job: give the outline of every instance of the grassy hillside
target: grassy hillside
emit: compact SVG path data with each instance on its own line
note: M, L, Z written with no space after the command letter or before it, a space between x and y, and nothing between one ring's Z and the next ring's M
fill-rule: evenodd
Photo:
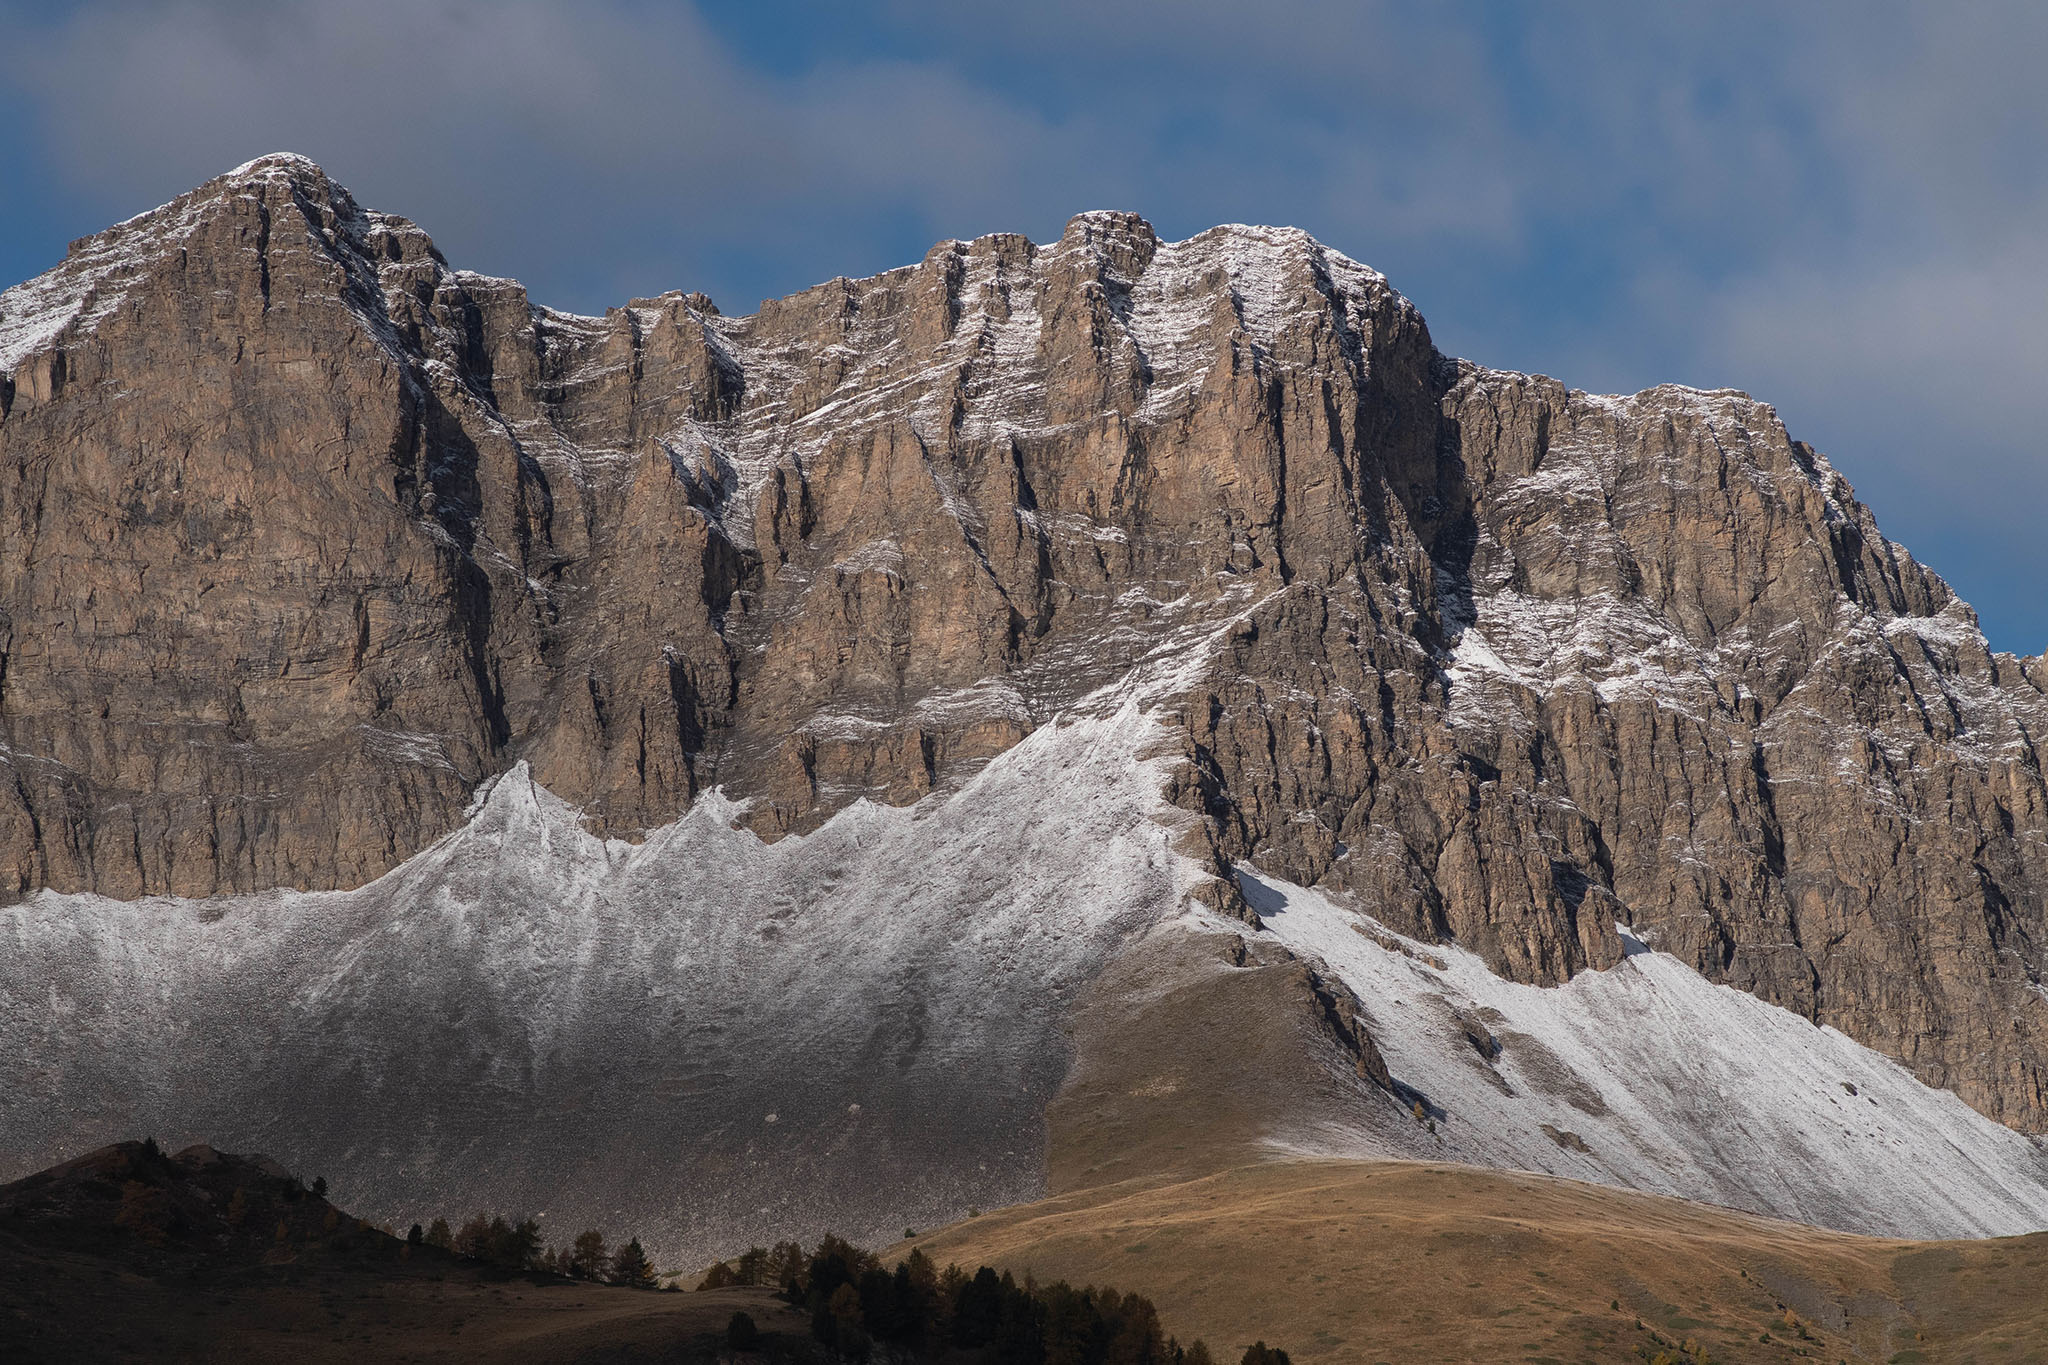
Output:
M2048 1234L1981 1242L1913 1243L1854 1237L1680 1201L1532 1175L1420 1163L1305 1161L1255 1165L1173 1184L1123 1183L993 1212L916 1240L937 1262L988 1263L1039 1276L1138 1288L1158 1304L1167 1327L1184 1339L1204 1337L1229 1359L1254 1337L1285 1345L1297 1362L1527 1361L1560 1363L1646 1360L1919 1362L2048 1360Z

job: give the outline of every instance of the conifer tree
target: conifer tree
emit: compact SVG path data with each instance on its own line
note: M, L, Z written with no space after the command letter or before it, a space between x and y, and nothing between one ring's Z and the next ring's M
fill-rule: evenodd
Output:
M1148 1300L1134 1293L1125 1294L1119 1299L1111 1292L1105 1291L1104 1319L1111 1337L1104 1356L1105 1365L1150 1365L1166 1360L1166 1339L1154 1305Z
M868 1341L859 1291L852 1283L840 1283L825 1306L827 1333L819 1335L821 1340L845 1354L864 1358Z
M1000 1281L992 1267L982 1266L960 1289L955 1302L953 1333L954 1344L964 1349L972 1350L989 1344L994 1338L1002 1305Z
M654 1268L647 1258L638 1240L634 1238L618 1251L613 1260L611 1270L611 1283L627 1287L649 1289L656 1287L657 1277Z
M504 1235L495 1249L497 1263L515 1270L531 1267L537 1260L543 1242L538 1220L529 1216L516 1216L510 1223Z
M570 1256L570 1273L579 1278L596 1281L604 1278L610 1264L606 1241L600 1229L588 1229L576 1236Z
M897 1275L875 1266L862 1272L857 1287L864 1325L870 1337L880 1341L899 1342L907 1340L914 1335L914 1323L905 1312L905 1300L908 1283L907 1271L901 1266Z
M794 1285L800 1285L808 1260L801 1245L793 1241L783 1241L777 1243L769 1254L763 1283L786 1289Z
M995 1365L1036 1365L1043 1360L1044 1348L1039 1306L1028 1289L1018 1285L1010 1272L1005 1271L999 1282L999 1306L996 1330L992 1342Z
M457 1254L475 1259L484 1259L492 1237L491 1221L481 1213L470 1218L454 1233L452 1247Z

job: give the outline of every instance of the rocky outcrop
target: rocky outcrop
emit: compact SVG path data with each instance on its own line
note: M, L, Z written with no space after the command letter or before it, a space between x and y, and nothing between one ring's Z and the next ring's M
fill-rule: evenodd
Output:
M900 805L959 782L1073 701L1173 640L1216 631L1222 659L1192 654L1176 695L1185 752L1171 796L1202 819L1187 838L1218 876L1209 898L1248 915L1230 872L1241 861L1351 898L1406 933L1464 943L1514 979L1549 983L1617 959L1616 918L1710 976L1842 1029L2015 1127L2048 1130L2048 937L2043 665L1988 653L1967 605L1880 533L1839 475L1746 395L1667 388L1611 399L1439 357L1418 312L1379 276L1295 231L1230 226L1168 244L1132 214L1084 214L1049 246L1006 235L938 245L915 267L822 286L729 319L699 295L669 294L586 319L534 306L516 284L452 270L413 224L364 210L308 162L272 156L80 244L57 270L0 297L0 873L9 894L85 888L116 896L360 884L456 826L478 781L520 760L600 831L637 837L721 784L765 837L810 829L860 795Z

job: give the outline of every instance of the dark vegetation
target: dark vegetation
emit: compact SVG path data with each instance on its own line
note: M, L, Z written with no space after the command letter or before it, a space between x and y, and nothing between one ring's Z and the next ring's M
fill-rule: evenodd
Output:
M408 1240L513 1271L530 1271L593 1282L650 1290L658 1285L658 1274L636 1237L612 1251L602 1231L593 1228L577 1235L571 1244L543 1249L539 1221L522 1215L477 1215L452 1232L445 1219L437 1218L424 1232L416 1224Z
M1201 1346L1159 1342L1158 1317L1142 1299L1070 1286L1113 1277L1147 1284L1180 1330L1225 1339L1251 1320L1321 1361L1622 1360L1679 1365L1756 1359L2048 1361L2048 1316L2041 1312L2048 1234L1962 1243L1882 1244L1562 1181L1414 1164L1281 1163L1080 1204L1064 1196L1056 1235L1018 1238L1017 1223L1038 1220L1029 1206L919 1238L924 1253L887 1268L843 1243L762 1249L713 1269L704 1293L642 1293L609 1285L618 1257L596 1236L554 1250L574 1277L509 1263L552 1254L515 1235L522 1218L470 1220L476 1255L457 1255L448 1223L394 1237L347 1214L273 1162L195 1147L169 1157L154 1144L131 1141L0 1187L0 1362L289 1360L296 1365L363 1365L367 1360L514 1365L844 1365L954 1365L1167 1359L1216 1365ZM1065 1285L935 1269L934 1257L976 1267L987 1261L1042 1268ZM1386 1220L1385 1254L1347 1256L1356 1235L1333 1220ZM1238 1341L1225 1360L1284 1365L1286 1352ZM1793 1312L1794 1293L1837 1304L1832 1322ZM1526 1233L1526 1246L1504 1256L1499 1236L1507 1223ZM1169 1221L1177 1232L1171 1248L1138 1240Z
M750 1313L760 1362L817 1362L827 1353L808 1337L808 1319L764 1290L733 1290L711 1295L629 1293L616 1285L651 1286L654 1271L636 1240L614 1250L594 1231L560 1249L542 1250L532 1218L481 1216L452 1229L443 1219L398 1235L349 1214L276 1162L196 1146L170 1156L154 1142L125 1142L0 1187L0 1361L161 1360L291 1360L359 1365L362 1359L631 1362L710 1365L727 1352L728 1322L737 1308Z
M452 1231L446 1219L437 1217L427 1229L415 1224L401 1243L392 1229L346 1215L327 1201L327 1181L318 1176L310 1183L263 1159L226 1158L203 1147L169 1158L151 1138L140 1144L123 1144L99 1154L106 1169L121 1177L120 1206L112 1221L149 1247L165 1247L176 1235L225 1222L230 1241L262 1241L266 1231L273 1246L288 1248L296 1241L328 1241L339 1247L368 1238L404 1258L423 1246L507 1271L528 1271L611 1285L650 1289L658 1286L658 1274L636 1237L614 1250L599 1229L585 1230L567 1246L543 1248L539 1220L524 1215L476 1214ZM227 1163L254 1167L258 1178L237 1180L222 1211L184 1207L178 1196L194 1160L203 1166Z
M324 1181L305 1182L273 1161L194 1147L170 1156L153 1141L120 1143L0 1188L0 1361L285 1359L358 1363L366 1356L428 1360L671 1362L675 1365L898 1365L943 1360L952 1365L1215 1365L1201 1342L1184 1348L1163 1332L1153 1303L1138 1295L935 1265L922 1251L887 1269L874 1255L829 1235L812 1252L788 1242L713 1267L702 1294L630 1294L620 1288L655 1288L656 1272L636 1238L615 1249L594 1228L557 1247L544 1247L536 1218L478 1214L454 1227L441 1217L398 1234L350 1215L327 1200ZM1247 1354L1247 1365L1288 1365L1284 1353Z
M276 1263L309 1255L405 1259L417 1249L329 1203L324 1179L307 1183L269 1159L228 1156L200 1145L170 1157L152 1139L105 1148L0 1189L0 1225L68 1250L117 1252L146 1265L173 1265L197 1253L240 1262Z
M1213 1365L1212 1354L1201 1340L1185 1347L1164 1332L1153 1303L1138 1294L1093 1287L1078 1289L1063 1281L1042 1285L984 1265L970 1275L954 1264L942 1271L919 1249L888 1270L876 1256L828 1234L810 1254L793 1242L752 1249L734 1261L714 1264L699 1286L702 1291L753 1285L778 1288L785 1301L809 1314L812 1338L837 1356L854 1360L969 1360L996 1365ZM1260 1342L1245 1352L1242 1365L1291 1365L1286 1353ZM754 1325L738 1313L728 1331L728 1345L737 1350Z

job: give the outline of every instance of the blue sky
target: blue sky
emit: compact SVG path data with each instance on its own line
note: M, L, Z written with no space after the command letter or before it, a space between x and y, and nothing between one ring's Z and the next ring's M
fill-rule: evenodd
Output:
M0 3L0 280L24 279L59 260L66 243L267 150L311 155L371 206L416 218L460 266L521 278L540 301L585 311L670 288L702 288L731 312L838 274L863 274L917 259L935 239L1012 229L1044 241L1083 208L1133 207L1174 238L1226 220L1291 223L1387 273L1424 311L1443 350L1608 391L1668 381L1743 387L1777 405L1793 432L1828 452L1887 527L1977 604L1995 645L2031 654L2048 645L2048 451L2048 80L2048 7L2023 3L1577 4L1050 0L1037 5L888 0L870 4L386 0L55 5Z

